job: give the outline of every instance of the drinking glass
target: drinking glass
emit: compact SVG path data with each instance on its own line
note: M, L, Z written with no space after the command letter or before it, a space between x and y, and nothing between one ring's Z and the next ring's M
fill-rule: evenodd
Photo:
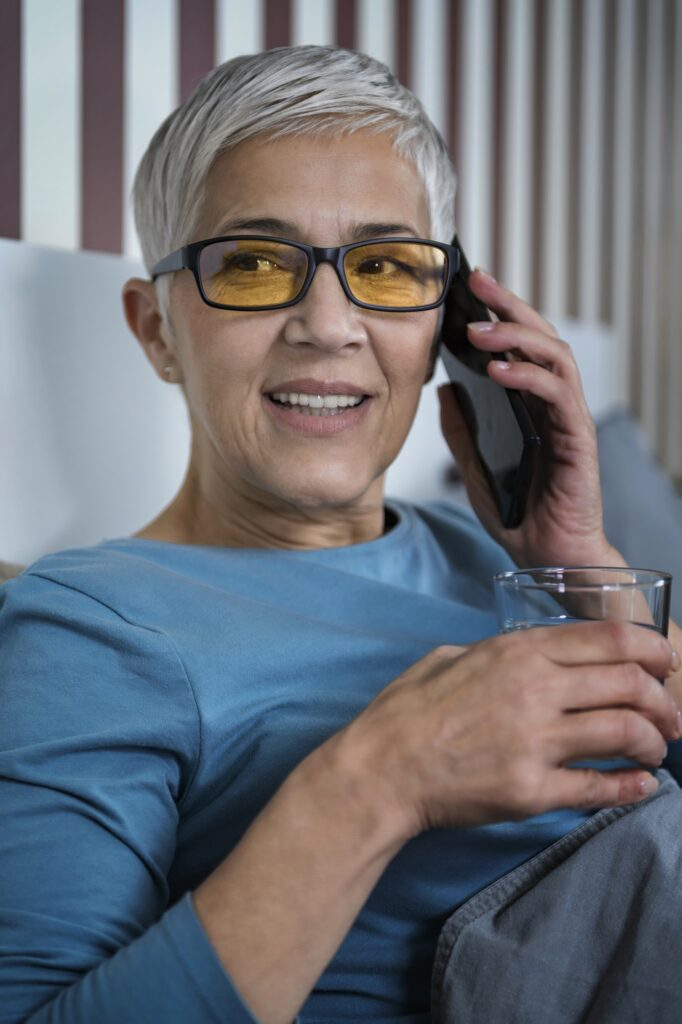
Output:
M499 573L493 579L501 633L506 633L538 626L554 626L596 620L615 620L633 623L658 631L667 637L669 617L672 575L659 570L613 567L589 567L555 567L536 568Z

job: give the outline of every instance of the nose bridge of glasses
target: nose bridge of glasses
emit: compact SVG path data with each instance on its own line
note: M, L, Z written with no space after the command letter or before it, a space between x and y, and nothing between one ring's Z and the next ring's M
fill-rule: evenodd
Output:
M312 284L312 280L316 275L317 270L321 264L326 263L330 264L335 271L337 279L343 290L346 294L347 285L344 279L343 264L342 247L311 247L313 265L310 272L309 284Z

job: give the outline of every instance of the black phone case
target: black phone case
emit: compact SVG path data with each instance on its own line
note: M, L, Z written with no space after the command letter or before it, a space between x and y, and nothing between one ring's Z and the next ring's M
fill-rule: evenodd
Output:
M492 320L489 310L467 287L470 267L456 237L453 241L460 251L460 266L454 277L446 299L440 338L442 358L450 379L455 388L462 413L475 446L484 472L496 501L503 525L509 529L519 526L523 518L541 441L526 403L518 392L495 384L500 393L500 401L508 402L521 434L522 443L514 463L500 480L492 472L485 452L481 450L475 403L458 374L458 363L482 376L488 377L486 366L491 358L504 359L504 355L483 353L470 344L466 331L467 324L474 321Z

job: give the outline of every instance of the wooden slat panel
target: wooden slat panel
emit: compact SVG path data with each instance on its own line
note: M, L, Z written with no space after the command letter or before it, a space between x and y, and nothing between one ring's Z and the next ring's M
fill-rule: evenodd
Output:
M21 26L21 0L5 0L0 6L0 237L19 238L21 234Z
M533 143L531 172L533 180L532 185L533 204L532 209L531 250L531 282L530 301L537 308L541 308L543 290L542 231L544 206L546 166L544 160L544 137L546 117L546 96L547 50L548 45L547 32L546 0L536 0L534 13L535 25L535 33L533 85Z
M447 49L446 53L447 97L447 132L446 139L456 170L459 166L461 139L460 141L461 123L460 107L462 100L464 84L461 73L463 45L461 0L450 0L447 9L447 25L446 29Z
M576 0L570 6L571 15L569 119L569 138L568 157L569 161L568 192L567 301L567 312L569 316L579 317L579 273L578 262L581 244L580 227L581 182L580 167L583 140L581 133L581 113L583 89L582 77L583 27L583 6L586 0Z
M600 319L606 322L612 322L614 314L613 277L612 271L614 255L613 246L614 220L615 130L615 69L617 0L605 0L605 41L603 65L603 138L604 142L600 191L601 226L601 261L599 283L600 300L599 313Z
M81 243L83 248L112 252L122 252L123 222L123 145L124 9L123 0L82 0L82 146Z
M343 48L353 49L356 48L357 19L357 7L356 0L336 0L335 25L335 31L336 45Z
M498 277L504 276L503 257L506 240L505 195L505 187L507 167L505 139L505 95L508 87L509 65L508 57L509 47L509 0L495 0L494 13L494 54L493 110L492 121L493 126L492 153L493 180L491 220L492 241L491 246L491 272Z
M641 386L643 365L642 354L642 278L645 268L642 243L644 228L644 149L646 108L645 103L645 65L647 28L646 23L646 10L643 4L634 3L634 36L635 42L633 58L632 149L630 157L633 164L633 189L631 201L632 242L632 259L630 267L629 294L631 334L630 363L631 405L636 415L641 416L642 408L642 395Z
M412 66L411 43L413 28L413 20L414 14L412 0L396 0L396 74L400 81L410 89L412 84Z
M671 471L682 481L682 288L680 284L682 280L682 0L674 0L674 29L672 33L675 43L671 80L672 101L669 125L672 145L671 167L673 208L672 217L672 240L673 254L670 271L671 292L670 313L670 361L667 384L668 394L667 442L665 448L666 462Z
M179 20L180 102L184 102L199 82L215 65L216 41L215 6L214 0L180 0L179 11Z
M266 0L265 9L265 50L290 45L291 39L292 14L291 9L291 0Z

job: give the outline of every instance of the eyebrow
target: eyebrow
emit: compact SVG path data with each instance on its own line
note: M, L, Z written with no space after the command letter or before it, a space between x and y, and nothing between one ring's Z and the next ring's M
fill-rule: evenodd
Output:
M222 223L216 231L216 236L243 231L256 231L290 238L294 240L300 240L300 232L294 224L275 218L257 218L235 219ZM393 235L407 235L411 237L421 237L412 225L388 222L364 222L353 225L350 230L349 237L350 242Z

